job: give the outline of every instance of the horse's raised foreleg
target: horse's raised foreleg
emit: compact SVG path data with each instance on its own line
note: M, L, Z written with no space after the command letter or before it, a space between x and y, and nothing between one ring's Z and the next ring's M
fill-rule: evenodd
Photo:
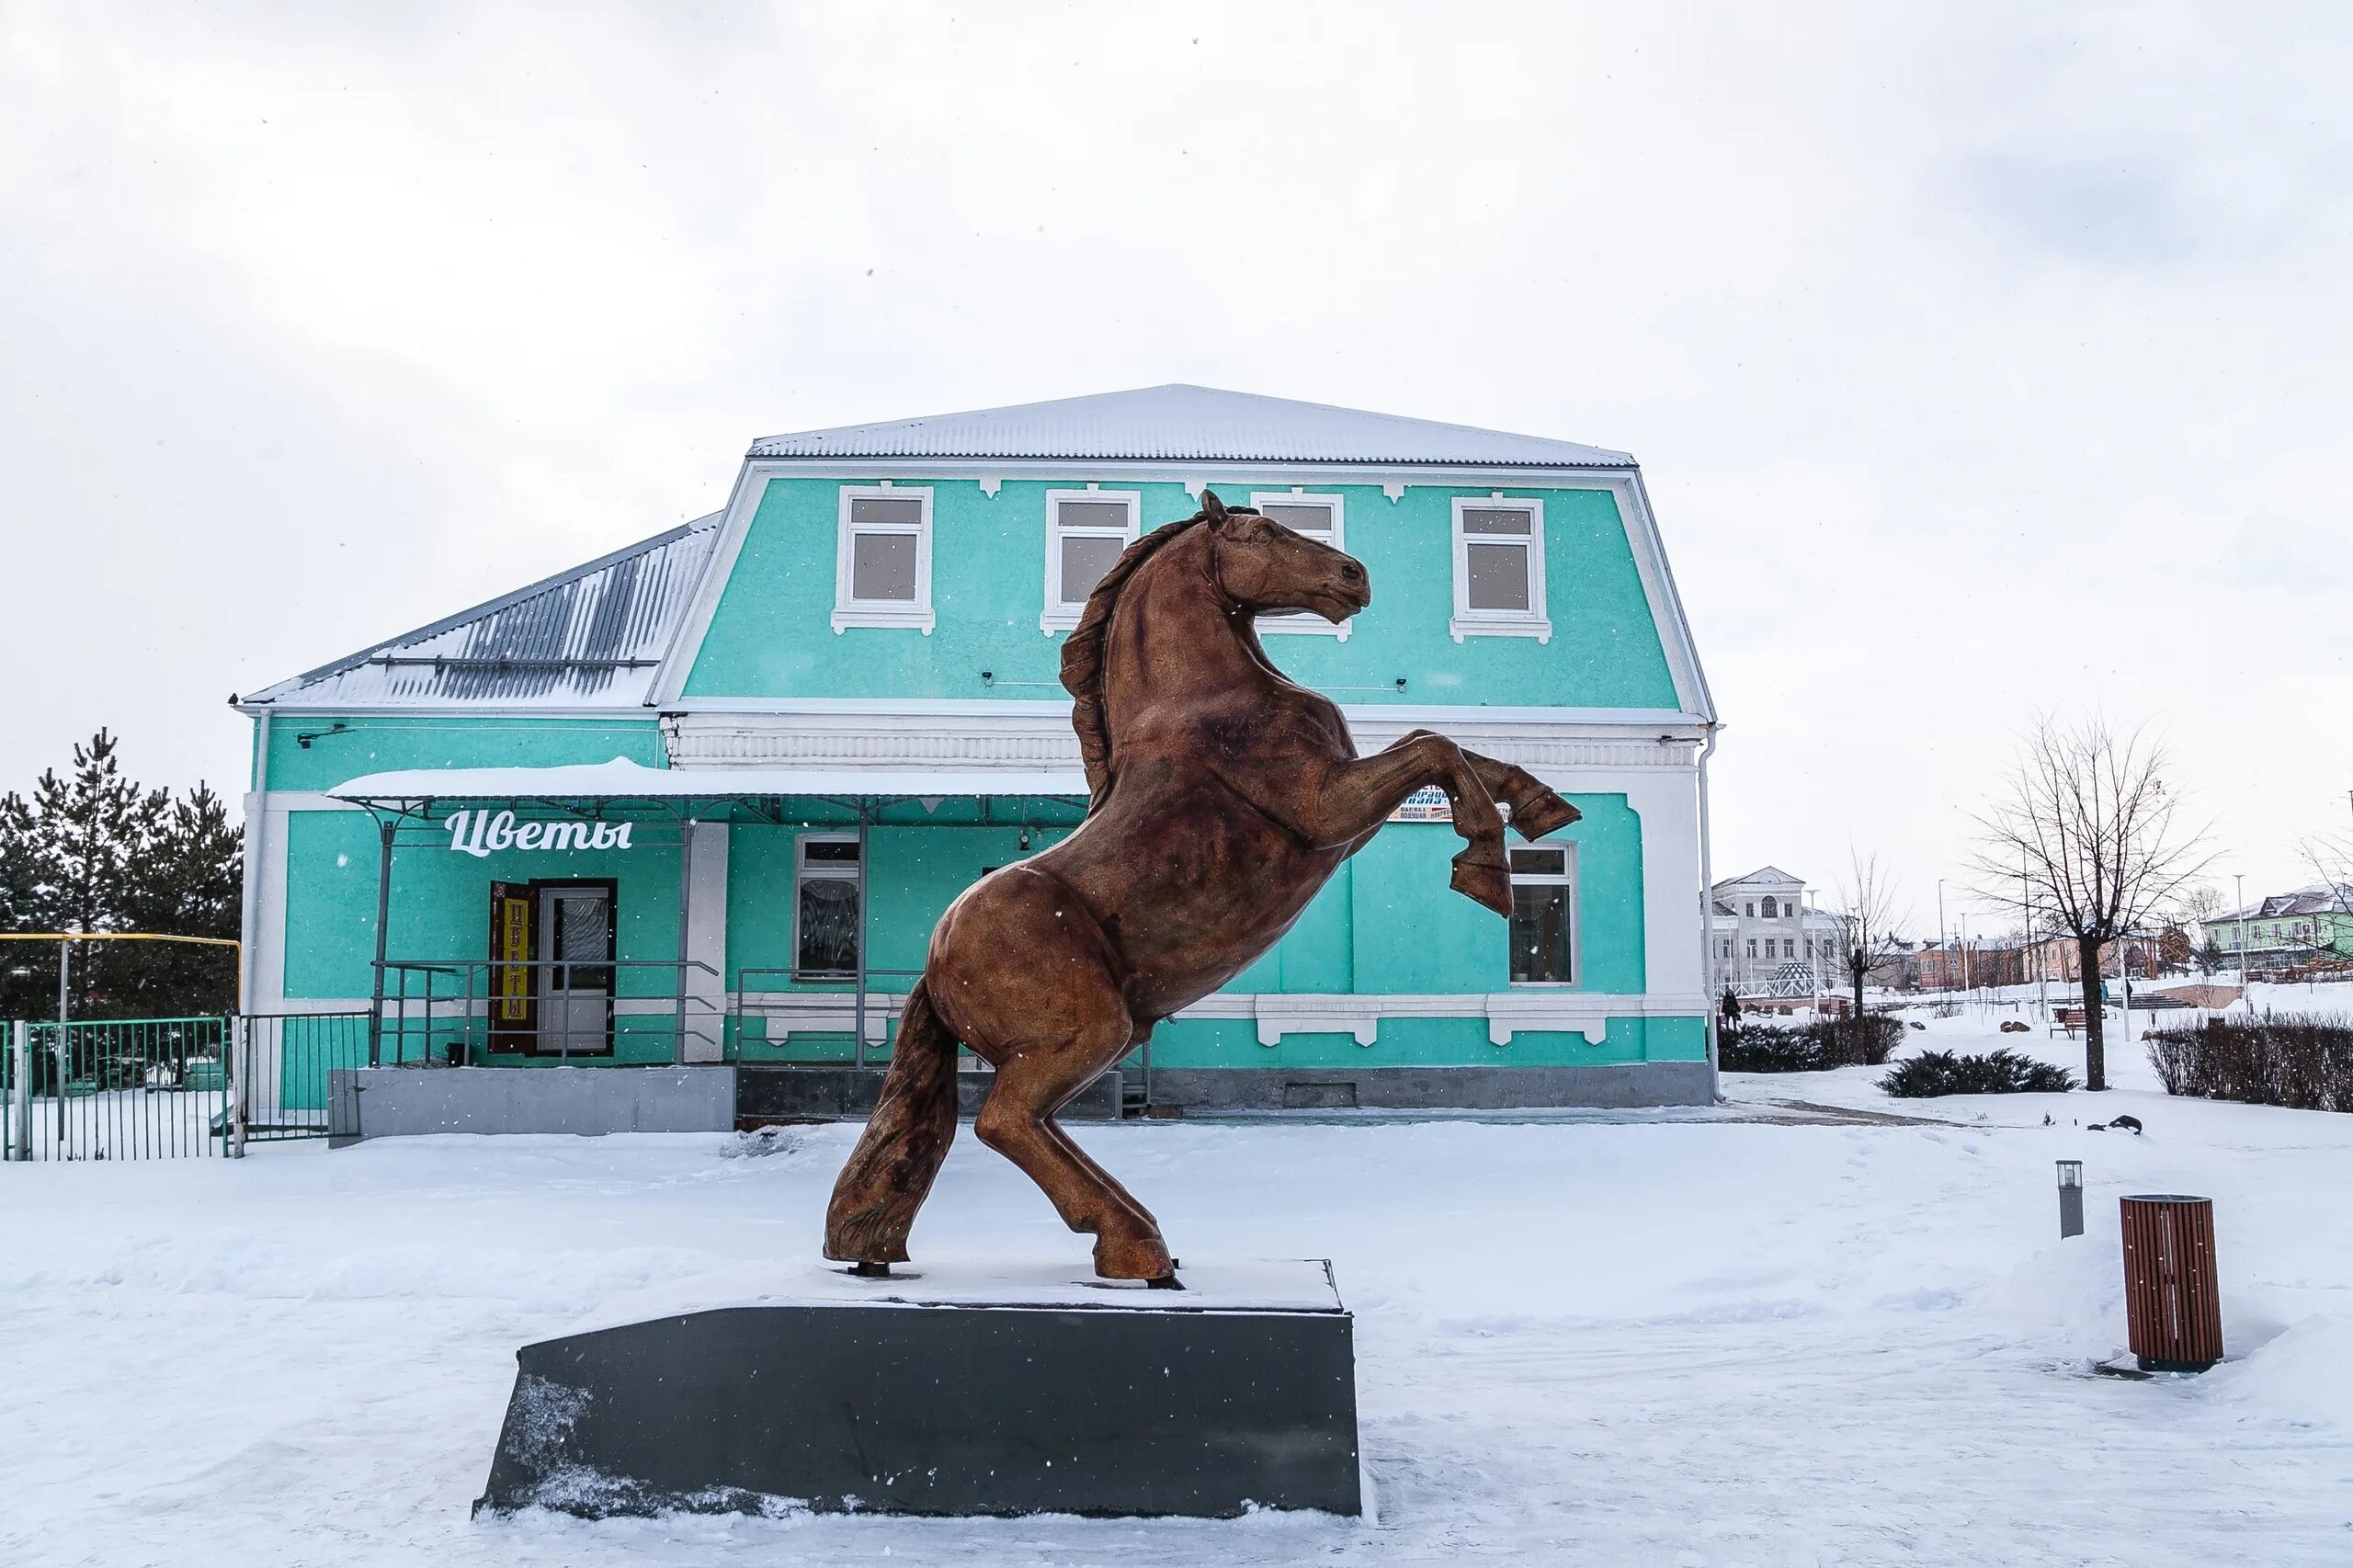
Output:
M1445 790L1451 803L1454 826L1467 846L1453 858L1452 887L1505 916L1512 912L1508 863L1503 846L1503 822L1491 795L1465 753L1451 741L1429 732L1418 732L1369 757L1323 762L1308 769L1302 800L1287 809L1294 825L1318 845L1356 846L1370 837L1398 805L1417 790L1434 785Z
M1493 799L1509 808L1511 826L1526 839L1534 841L1581 819L1581 812L1521 767L1459 748ZM1434 735L1436 732L1415 731L1404 738Z

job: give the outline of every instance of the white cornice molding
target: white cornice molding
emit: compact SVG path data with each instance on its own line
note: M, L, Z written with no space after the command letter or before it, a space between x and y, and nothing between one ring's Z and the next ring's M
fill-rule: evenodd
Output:
M1276 1049L1286 1035L1346 1033L1365 1048L1376 1044L1381 1020L1399 1018L1461 1018L1484 1021L1490 1045L1506 1050L1519 1033L1577 1033L1594 1046L1604 1042L1612 1018L1706 1017L1711 1005L1698 994L1683 995L1591 993L1530 987L1499 994L1216 994L1174 1015L1175 1019L1250 1020L1259 1045ZM847 992L763 992L744 994L745 1011L766 1018L771 1041L797 1033L838 1033L849 1028L856 1011L854 994ZM865 1014L870 1044L887 1042L903 994L869 992Z
M878 715L844 710L799 713L676 713L663 720L665 745L673 767L868 766L1029 768L1072 765L1080 759L1076 738L1060 704L975 703L982 710ZM1583 770L1690 770L1699 740L1690 731L1572 722L1497 722L1479 710L1354 710L1347 712L1353 736L1362 753L1384 749L1413 729L1433 729L1477 752L1549 776Z

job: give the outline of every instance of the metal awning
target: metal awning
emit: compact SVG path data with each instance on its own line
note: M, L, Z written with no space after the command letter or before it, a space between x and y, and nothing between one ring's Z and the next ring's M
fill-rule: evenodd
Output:
M619 758L603 764L401 770L362 776L326 791L330 798L360 805L400 808L435 802L713 801L800 797L840 800L920 801L938 799L1066 799L1084 802L1090 793L1083 772L1074 769L716 767L657 768Z

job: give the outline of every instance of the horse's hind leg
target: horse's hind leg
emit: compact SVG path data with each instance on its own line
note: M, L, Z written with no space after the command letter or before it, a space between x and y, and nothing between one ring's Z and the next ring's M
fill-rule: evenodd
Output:
M1063 1042L1009 1050L998 1062L991 1092L975 1122L975 1135L1019 1166L1043 1190L1071 1230L1095 1235L1094 1259L1097 1275L1112 1278L1165 1279L1174 1275L1173 1264L1154 1218L1076 1146L1052 1119L1052 1114L1125 1051L1132 1028L1123 1003L1106 979L1078 1034Z

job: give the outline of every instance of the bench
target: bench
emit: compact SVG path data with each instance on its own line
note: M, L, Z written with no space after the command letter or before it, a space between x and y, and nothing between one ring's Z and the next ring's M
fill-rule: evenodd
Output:
M2080 1006L2070 1007L2063 1006L2055 1010L2052 1028L2063 1030L2071 1040L2077 1030L2085 1027L2086 1017L2086 1009Z

